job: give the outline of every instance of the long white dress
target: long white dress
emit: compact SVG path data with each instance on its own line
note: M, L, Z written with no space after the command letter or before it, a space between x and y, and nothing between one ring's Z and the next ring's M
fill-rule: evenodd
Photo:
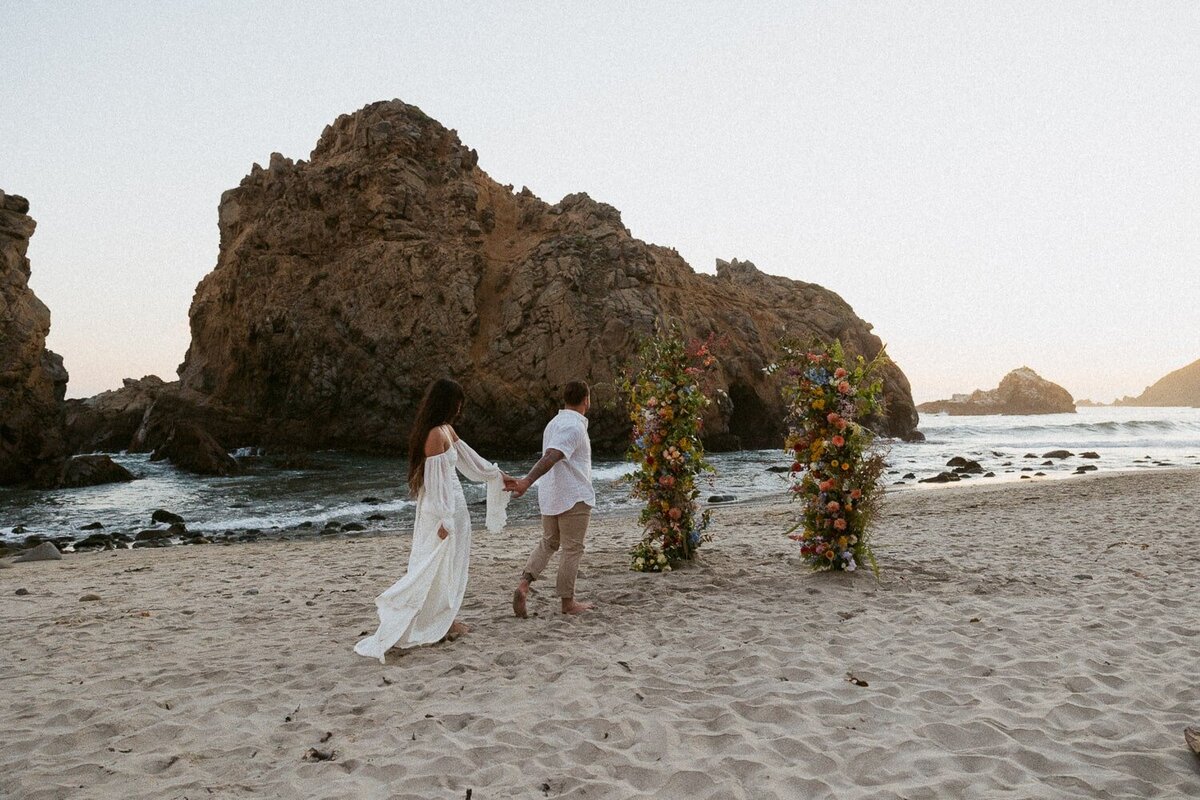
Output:
M506 522L506 507L510 497L503 489L503 474L497 465L487 462L460 439L445 452L425 459L423 489L418 493L412 545L406 574L375 599L380 621L377 632L355 644L355 653L384 661L387 650L394 646L405 648L439 641L447 633L461 606L467 582L471 541L471 521L463 490L456 471L461 471L468 479L487 483L487 527L490 532L502 529ZM437 536L439 525L450 533L444 540Z

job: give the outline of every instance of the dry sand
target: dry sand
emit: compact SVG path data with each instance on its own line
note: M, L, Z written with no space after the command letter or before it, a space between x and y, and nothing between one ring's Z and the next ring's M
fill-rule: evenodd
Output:
M792 511L785 502L720 508L700 565L659 576L628 572L625 552L638 533L629 518L594 521L579 592L600 607L582 618L562 618L546 581L526 621L511 617L509 592L537 533L529 526L478 535L463 617L474 629L462 640L390 655L386 667L351 652L355 640L375 627L373 597L404 570L408 535L84 554L0 570L4 704L0 713L0 797L9 798L633 798L1091 798L1200 796L1200 761L1184 746L1183 728L1200 722L1200 469L892 494L875 538L883 575L813 575L782 532ZM302 761L310 747L333 752L330 761Z

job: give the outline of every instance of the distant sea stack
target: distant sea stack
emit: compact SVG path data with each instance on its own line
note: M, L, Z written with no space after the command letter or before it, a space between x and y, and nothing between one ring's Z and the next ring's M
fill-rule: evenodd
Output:
M1139 397L1126 397L1115 402L1114 405L1125 406L1174 407L1172 406L1200 407L1200 359L1190 364L1170 373L1149 387Z
M372 104L327 126L308 162L275 155L220 198L220 250L215 269L199 283L190 312L192 339L176 385L165 388L209 410L236 414L252 428L215 436L227 447L239 442L302 448L334 447L402 452L414 408L429 380L447 374L463 383L469 402L459 430L476 445L494 451L534 451L563 384L577 377L595 387L591 431L598 451L621 451L627 444L628 421L618 405L614 383L642 336L661 322L677 322L688 335L720 337L719 412L710 416L709 444L726 447L778 447L785 414L777 377L764 374L780 337L840 339L851 353L874 356L882 342L839 296L819 286L764 274L748 262L718 262L716 276L695 273L675 250L634 239L616 209L582 194L570 194L554 205L491 180L456 133L399 100ZM919 437L909 382L897 366L885 370L887 412L878 425L887 435Z
M37 223L28 215L29 205L27 199L0 191L0 485L52 482L65 451L63 403L68 377L61 357L44 347L50 328L50 312L27 285L32 270L26 253Z
M1066 389L1042 378L1030 368L1022 367L1011 372L1002 379L998 388L990 390L977 390L968 395L956 395L950 399L923 403L916 408L925 413L946 413L950 415L1015 415L1075 413L1074 399Z

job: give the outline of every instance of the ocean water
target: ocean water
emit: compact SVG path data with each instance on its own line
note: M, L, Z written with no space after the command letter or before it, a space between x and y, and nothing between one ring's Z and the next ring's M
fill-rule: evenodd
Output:
M211 537L316 535L329 524L361 523L368 530L408 531L414 511L405 486L405 460L327 452L313 454L314 469L280 470L247 459L247 474L228 478L203 478L180 473L165 462L151 463L145 454L124 454L113 457L137 476L134 482L76 489L43 491L0 489L0 540L20 542L30 535L84 537L83 524L102 522L105 531L132 534L152 526L151 513L160 507L184 517L188 530ZM990 482L1057 479L1088 480L1088 475L1075 475L1075 467L1087 463L1104 472L1200 466L1200 408L1110 408L1081 408L1077 414L975 417L922 416L920 428L927 437L926 443L880 442L889 451L888 485L895 491L929 490L952 491L959 485ZM768 496L785 497L788 476L769 469L791 464L781 450L709 454L716 472L702 481L702 501L713 495L733 495L740 500ZM623 479L633 468L622 461L598 460L593 466L600 513L638 508ZM976 460L995 477L974 476L949 486L917 482L947 469L946 462L956 455ZM537 515L535 491L509 505L510 520L534 519ZM478 525L483 523L483 487L463 482ZM525 460L499 462L510 473L523 474L535 461L533 454ZM1075 455L1046 464L1045 452L1066 449ZM1099 459L1080 459L1079 453L1097 452Z

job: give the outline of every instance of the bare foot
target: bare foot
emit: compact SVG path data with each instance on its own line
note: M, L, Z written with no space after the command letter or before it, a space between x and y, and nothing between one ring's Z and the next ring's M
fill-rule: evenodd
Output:
M520 584L514 592L512 599L512 607L515 616L523 619L528 617L527 613L526 598L528 591L528 587L524 584Z
M568 615L575 615L583 613L594 608L594 604L590 603L576 601L572 599L570 600L564 600L562 604L562 613Z
M446 635L446 640L453 641L469 632L470 628L465 624L456 620L451 625Z

